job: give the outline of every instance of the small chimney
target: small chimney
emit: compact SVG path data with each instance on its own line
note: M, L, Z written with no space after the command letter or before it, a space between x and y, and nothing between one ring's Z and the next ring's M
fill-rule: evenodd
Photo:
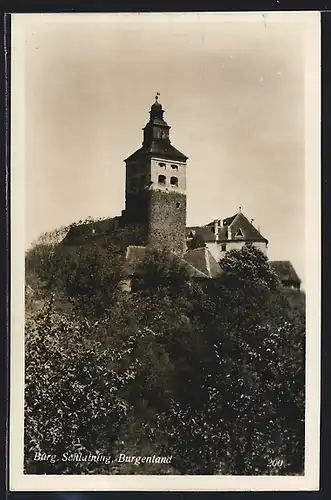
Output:
M216 219L218 220L214 220L214 227L215 241L217 242L219 239L219 232L220 220Z

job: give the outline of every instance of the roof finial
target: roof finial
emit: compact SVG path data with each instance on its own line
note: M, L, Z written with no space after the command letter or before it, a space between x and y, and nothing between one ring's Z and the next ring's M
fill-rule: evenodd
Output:
M150 120L158 119L163 120L163 116L164 110L163 112L162 106L158 100L160 93L158 92L156 92L155 98L155 102L152 104L150 112Z
M241 213L241 206L239 206L239 213Z

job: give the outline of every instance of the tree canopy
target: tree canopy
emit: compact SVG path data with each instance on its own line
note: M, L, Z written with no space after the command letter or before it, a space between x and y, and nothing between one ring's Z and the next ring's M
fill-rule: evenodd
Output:
M25 438L25 468L27 473L211 474L303 474L304 443L305 341L305 297L301 291L290 291L282 287L263 253L249 245L238 251L230 251L221 262L222 272L218 279L195 282L184 263L167 251L149 250L137 270L134 290L129 294L120 287L124 274L123 246L108 242L86 244L71 252L50 241L36 244L27 255ZM115 460L109 464L57 461L53 463L33 460L37 450L58 456L75 450L111 455ZM116 457L121 453L132 455L163 455L172 457L171 464L136 465L116 462ZM272 466L277 457L278 467Z

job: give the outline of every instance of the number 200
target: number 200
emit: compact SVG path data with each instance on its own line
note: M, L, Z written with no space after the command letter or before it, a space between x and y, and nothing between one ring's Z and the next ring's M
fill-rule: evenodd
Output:
M268 459L268 467L282 467L284 465L284 461L281 459Z

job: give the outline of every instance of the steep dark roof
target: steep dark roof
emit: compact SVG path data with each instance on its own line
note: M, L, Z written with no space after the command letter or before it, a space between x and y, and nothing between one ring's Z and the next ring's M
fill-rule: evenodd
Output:
M147 146L143 146L128 157L125 161L142 158L140 156L149 155L155 155L160 156L163 158L172 160L176 161L185 161L189 158L186 156L170 144L165 141L158 141L154 140L151 144Z
M270 261L269 263L272 268L282 282L284 281L287 282L291 282L299 284L301 283L301 281L294 268L290 261Z
M242 238L243 241L262 242L268 243L268 240L261 235L261 234L245 216L240 212L232 216L224 219L223 222L218 229L218 242L223 243L229 242L229 229L231 229L231 240L238 239L233 237L240 228L243 235ZM194 230L196 234L203 238L205 242L211 242L216 241L214 230L214 220L206 225L201 227L191 227L186 229L190 230Z
M193 237L198 237L202 239L202 240L206 242L215 240L215 236L211 229L209 227L205 226L200 226L202 227L196 226L191 226L193 227L188 227L186 228L187 232L187 237L189 238L192 233Z
M238 230L240 229L243 235L242 239L246 241L267 242L269 241L261 235L261 234L253 225L243 214L244 213L239 212L236 216L233 216L223 221L223 224L231 229L232 239Z
M237 217L238 213L230 217L224 219L223 221L223 225L225 226L229 226L233 222L236 217Z
M221 274L221 269L216 261L209 251L207 247L199 248L187 251L183 256L183 260L190 264L194 268L202 273L207 278L215 278Z
M175 254L173 254L188 266L192 277L201 278L215 278L222 272L220 267L212 256L206 247L201 248L186 252L182 258ZM125 262L125 270L130 277L136 272L137 268L143 260L146 254L147 247L143 246L127 246Z

